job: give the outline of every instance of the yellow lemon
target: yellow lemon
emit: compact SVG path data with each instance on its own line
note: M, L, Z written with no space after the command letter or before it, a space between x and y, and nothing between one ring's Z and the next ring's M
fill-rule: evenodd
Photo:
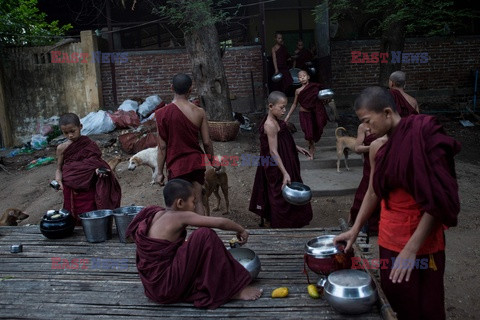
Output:
M288 296L289 291L287 287L279 287L272 291L272 298L283 298Z
M308 285L307 289L310 296L311 297L315 299L319 298L320 296L317 289L315 285L311 284L309 285Z

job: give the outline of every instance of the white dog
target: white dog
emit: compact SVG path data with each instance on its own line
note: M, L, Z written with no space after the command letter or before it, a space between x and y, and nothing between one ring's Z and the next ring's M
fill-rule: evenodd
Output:
M152 179L151 184L154 184L158 174L158 166L157 162L158 152L158 146L153 148L148 148L140 151L131 157L129 160L128 170L132 171L136 169L137 166L146 165L152 169Z

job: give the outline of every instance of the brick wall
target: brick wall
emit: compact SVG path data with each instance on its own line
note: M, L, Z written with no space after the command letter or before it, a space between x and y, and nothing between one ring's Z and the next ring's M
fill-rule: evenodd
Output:
M402 71L406 72L407 78L406 91L416 97L419 103L439 104L448 106L453 104L460 105L470 104L473 99L473 81L472 70L480 68L480 37L461 37L457 38L412 38L406 40L404 53L415 53L428 52L428 63L402 63ZM344 104L351 104L354 98L364 87L377 84L379 69L379 64L357 63L351 63L352 59L351 51L359 51L371 53L380 51L379 41L373 40L361 40L357 41L331 41L332 61L333 88L337 95L337 100ZM389 53L388 61L391 62L391 53Z
M115 69L118 104L131 97L140 97L145 98L150 95L157 94L165 101L170 101L173 97L170 87L171 80L174 75L181 72L191 74L191 64L186 50L180 49L166 50L136 52L128 52L128 62L115 64ZM234 101L241 101L246 104L251 104L252 90L251 72L252 72L257 104L263 104L262 73L262 58L260 46L248 46L227 49L223 58L228 83L231 96L236 96ZM111 73L109 64L101 64L101 72L104 102L104 107L108 109L117 109L113 102Z

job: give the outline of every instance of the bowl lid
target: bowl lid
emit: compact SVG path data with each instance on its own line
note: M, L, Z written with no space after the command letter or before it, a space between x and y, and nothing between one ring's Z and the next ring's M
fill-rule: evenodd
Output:
M307 242L305 246L305 250L307 254L315 256L328 256L336 254L342 252L344 247L343 245L335 245L333 241L336 235L324 235L315 238Z
M358 288L371 285L371 279L370 275L365 272L359 270L349 269L345 269L343 270L335 271L328 276L328 280L331 284L345 289L352 288Z

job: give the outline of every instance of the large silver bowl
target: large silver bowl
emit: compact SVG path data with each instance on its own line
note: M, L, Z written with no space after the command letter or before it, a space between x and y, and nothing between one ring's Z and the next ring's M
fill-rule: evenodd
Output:
M272 79L273 82L277 82L281 81L282 77L283 79L283 74L281 73L277 73L273 75L271 79Z
M246 248L232 248L228 250L232 255L251 275L252 279L256 279L261 269L261 263L259 258L253 250Z
M330 89L323 89L318 92L318 99L324 100L328 100L333 98L334 96L334 92Z
M282 190L282 194L285 200L291 204L296 205L303 205L309 203L312 197L312 192L310 188L302 183L298 182L293 182L290 184L285 186Z
M359 270L347 269L333 272L326 278L320 279L317 285L324 287L324 294L325 298L334 309L341 313L348 314L361 314L369 311L377 299L377 291L369 274Z

